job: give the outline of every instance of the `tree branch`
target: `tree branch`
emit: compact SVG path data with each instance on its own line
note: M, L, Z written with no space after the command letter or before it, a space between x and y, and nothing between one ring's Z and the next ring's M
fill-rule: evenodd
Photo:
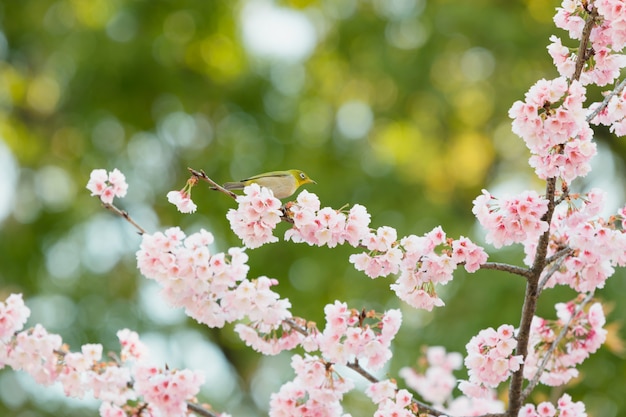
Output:
M604 99L596 109L586 117L586 122L590 122L601 112L606 108L610 100L616 95L621 94L622 90L626 87L626 78L620 82Z
M539 280L544 269L547 264L547 253L550 235L550 226L539 239L533 264L530 270L531 274L527 281L525 296L517 339L516 355L522 355L523 359L527 359L531 323L536 310L538 296L540 291ZM592 50L588 52L589 38L597 17L597 11L594 7L590 12L583 29L574 73L571 79L578 80L583 71L585 62L591 57ZM524 398L522 394L524 363L522 363L519 370L512 375L509 391L509 402L508 416L513 417L517 416ZM548 209L543 219L550 225L555 207L556 177L547 178L546 191L546 198L548 202Z
M553 263L549 270L543 277L539 283L539 292L542 292L548 280L558 271L569 254L574 251L570 248L565 248L545 260L547 265Z
M219 191L223 193L236 200L238 195L231 191L227 190L207 176L203 170L198 171L192 168L188 167L188 171L192 174L192 176L208 183L211 185L211 189Z
M585 25L583 29L576 62L575 70L571 80L579 80L581 74L584 68L584 63L592 56L588 51L588 47L591 31L596 21L598 13L595 7L589 12L589 16L587 17Z
M204 417L219 417L219 414L216 414L210 411L195 403L187 402L187 409L191 411Z
M530 270L530 274L527 281L523 307L517 339L516 355L521 355L525 361L528 353L528 345L532 320L535 313L539 294L539 278L546 264L547 252L550 234L550 228L548 228L540 238L538 244L533 264ZM511 417L516 417L522 405L521 393L522 393L524 363L522 363L519 370L512 374L509 390L509 406L508 415ZM548 209L544 217L549 225L555 208L555 200L556 178L548 178L546 188L546 198L548 201Z
M120 209L113 205L114 204L103 203L104 208L105 208L110 211L123 218L128 222L135 227L140 235L142 235L146 233L146 231L133 220L126 211Z
M488 262L481 265L479 269L493 270L502 271L521 276L525 278L529 278L531 271L527 268L525 268L513 265L502 263L492 262Z

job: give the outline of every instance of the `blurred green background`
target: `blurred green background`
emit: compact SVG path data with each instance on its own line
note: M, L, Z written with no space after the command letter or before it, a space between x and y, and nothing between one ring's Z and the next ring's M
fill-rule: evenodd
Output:
M527 165L528 151L511 132L507 109L538 79L557 76L545 48L552 33L567 37L550 22L558 2L539 0L366 0L217 1L195 0L0 0L0 296L22 291L33 312L29 324L41 323L76 349L89 342L103 342L106 351L119 349L115 332L124 326L139 332L161 364L205 370L208 378L199 399L236 416L266 415L270 393L292 377L288 354L263 358L243 346L230 327L211 331L163 305L154 286L137 273L134 256L141 239L129 224L105 211L84 187L93 168L120 168L131 186L127 197L117 203L150 232L177 224L189 233L205 228L216 234L216 251L240 244L224 218L233 201L200 185L192 192L199 209L194 215L181 215L164 198L167 191L183 187L189 167L203 169L218 183L266 171L299 167L318 182L306 187L319 195L324 206L362 203L372 215L372 226L396 226L400 235L423 234L441 223L450 237L469 236L480 243L482 236L471 215L471 202L485 187L497 194L514 193L528 187L543 191ZM464 352L465 343L482 328L507 323L518 325L524 285L520 278L490 271L470 276L459 270L453 283L440 290L447 307L429 313L414 311L391 296L386 279L370 280L346 262L353 248L326 249L280 242L249 252L252 277L266 275L280 280L279 291L293 303L293 314L323 323L323 306L339 298L355 308L402 308L405 320L387 376L396 377L399 367L413 364L421 354L420 345L443 345L450 351ZM621 269L598 294L610 305L610 342L580 368L582 377L566 389L577 400L584 400L591 416L613 417L626 411L626 364L621 346L626 274ZM0 416L96 416L98 402L66 400L56 388L37 387L26 374L0 370ZM594 160L594 171L573 188L603 187L611 192L610 211L624 204L625 142L597 129L600 153ZM554 302L572 299L574 292L561 288L545 292L538 313L554 319ZM370 416L373 407L358 390L346 401L346 412ZM520 263L521 247L491 253L491 260ZM560 395L559 390L539 389L534 399L542 400Z

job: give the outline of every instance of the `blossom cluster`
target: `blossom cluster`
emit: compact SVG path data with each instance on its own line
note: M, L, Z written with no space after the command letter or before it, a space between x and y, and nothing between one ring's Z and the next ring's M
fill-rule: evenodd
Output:
M556 408L551 402L542 402L536 406L532 404L528 404L521 408L518 414L518 417L587 417L584 403L580 402L573 402L571 398L568 394L564 394L558 399Z
M565 0L558 9L554 21L558 27L567 30L571 39L580 40L587 20L593 20L587 51L565 47L559 37L551 36L548 51L561 77L553 80L540 80L527 92L525 102L517 101L508 113L513 120L513 131L524 139L532 154L530 162L540 178L559 177L569 183L576 177L586 175L590 169L589 161L596 152L596 146L591 141L592 132L585 117L586 111L582 105L585 98L585 86L589 84L608 85L618 77L622 68L626 67L626 56L620 53L626 44L626 21L623 0L608 0L584 2ZM626 131L625 111L626 97L622 92L613 96L608 104L592 121L607 125L618 135L624 135ZM581 74L574 80L577 63L581 55L585 56ZM597 109L600 103L590 105L590 110ZM587 56L590 50L593 55Z
M153 366L145 366L136 366L134 374L135 388L137 394L142 395L145 401L149 404L148 411L156 410L158 415L175 417L185 415L187 410L186 400L193 397L198 393L200 385L205 382L202 374L187 369L179 370L163 370Z
M32 376L37 383L47 386L59 381L66 396L82 398L90 390L95 398L101 400L100 415L104 417L119 417L133 414L129 402L150 411L152 415L166 417L182 416L187 410L187 401L191 401L198 391L205 378L201 373L188 370L166 370L146 366L147 349L141 342L135 332L125 329L117 333L122 349L119 362L102 362L102 346L98 344L84 344L79 352L68 352L59 335L50 333L42 326L38 324L30 329L23 330L24 321L31 313L19 295L10 295L5 303L0 302L0 323L9 324L1 329L10 329L10 333L3 331L0 338L0 369L7 365L15 370L23 370Z
M418 407L412 400L413 398L411 393L405 389L398 390L396 383L390 380L385 380L371 384L365 391L366 395L377 405L377 409L373 417L395 416L400 417L412 417L417 415Z
M560 284L569 286L578 292L587 292L603 287L606 279L613 274L615 266L626 266L626 234L613 223L606 222L598 217L606 199L606 194L598 189L593 189L586 194L576 199L582 201L581 207L576 208L573 204L573 197L567 207L558 207L552 219L550 243L548 255L551 256L566 248L570 249L561 262L561 267L555 270L546 283L547 288ZM525 262L529 265L535 252L535 245L530 245L526 248L527 256ZM544 276L548 273L549 269L544 272Z
M294 225L285 232L285 240L312 245L333 247L347 243L354 247L363 247L370 251L352 255L350 260L357 270L363 271L372 278L400 273L397 280L391 287L401 299L414 307L429 310L436 306L443 306L443 301L436 295L434 284L447 284L453 277L453 272L459 264L463 264L468 272L475 272L487 259L486 252L465 237L448 241L443 230L439 227L421 237L410 235L398 240L397 231L387 225L374 230L369 228L370 216L362 205L354 205L347 213L327 207L322 208L318 196L305 190L298 195L295 201L287 204L283 215ZM267 194L269 190L254 184L244 189L245 196L238 197L239 207L228 212L232 228L249 248L278 240L271 232L280 220L280 202Z
M466 348L468 353L464 361L468 369L469 381L463 381L459 386L462 392L470 397L482 397L489 394L488 388L494 388L509 377L512 373L518 371L524 359L521 355L512 355L517 344L515 338L513 326L504 324L496 330L489 328L482 330L467 343Z
M222 327L225 323L248 318L254 326L267 333L280 325L284 319L291 317L289 301L281 298L270 288L278 282L265 276L249 281L247 275L249 268L247 264L248 257L241 248L230 248L227 254L221 252L212 254L209 247L214 241L213 235L205 230L187 236L178 228L169 228L164 233L144 234L140 248L136 254L138 268L145 277L157 281L162 287L161 294L172 306L185 308L186 314L198 321L212 327Z
M296 374L293 380L282 385L279 391L271 395L269 417L314 417L318 416L337 417L350 417L343 413L341 402L344 394L353 388L353 382L337 375L334 371L332 365L318 357L309 355L293 355L291 365Z
M299 243L303 242L312 245L333 247L347 243L354 247L360 244L361 240L369 233L370 216L365 208L358 204L353 206L347 213L327 207L322 208L318 196L305 190L300 193L295 201L287 206L287 216L293 223L293 227L285 232L285 240Z
M398 297L412 306L430 311L434 306L444 306L443 302L435 292L434 284L446 285L453 277L453 273L459 264L463 264L467 272L474 272L488 259L484 250L465 237L461 237L457 240L448 240L440 226L422 236L410 235L398 240L396 230L387 226L379 228L376 232L371 232L361 241L370 252L351 255L350 262L354 264L356 269L363 271L372 278L399 272L398 280L390 286Z
M373 312L360 312L354 309L349 309L345 303L335 301L335 303L326 305L324 309L326 320L326 324L323 331L312 336L325 360L340 365L344 365L357 359L360 364L375 370L380 369L392 356L390 345L400 327L402 317L399 310L389 310L379 317ZM376 324L370 326L364 322L368 319L376 320Z
M586 175L591 169L589 161L596 153L596 144L591 141L593 133L584 116L583 103L585 99L585 89L579 81L568 81L564 76L553 80L540 80L526 93L524 102L520 101L515 102L509 111L509 116L513 119L512 128L513 132L522 138L531 152L530 163L539 178L561 177L567 184L578 177Z
M123 197L126 195L128 187L124 174L116 168L112 171L107 173L106 169L95 169L91 172L89 180L86 187L91 193L92 196L99 196L102 202L106 204L112 204L114 197Z
M493 196L488 191L483 190L481 195L476 198L473 203L473 212L480 223L487 231L486 240L497 248L515 243L530 241L536 241L548 228L548 223L542 219L548 208L548 201L533 191L525 191L519 195L500 200Z
M268 243L279 241L273 234L273 230L281 220L281 202L273 194L271 190L254 183L244 188L244 194L237 197L238 208L229 210L226 216L230 223L232 229L237 236L241 238L245 246L249 248L256 248Z
M624 4L622 0L595 0L590 2L568 1L563 1L554 18L555 26L568 31L570 38L577 40L581 40L586 19L591 18L597 19L590 33L590 47L593 51L593 57L585 63L580 79L584 85L593 84L604 86L610 83L620 75L620 69L626 66L626 59L620 52L626 45L626 22ZM557 69L561 75L571 79L575 73L576 58L579 52L576 48L569 49L562 45L559 37L554 36L550 38L552 44L547 48ZM591 14L597 12L597 17Z
M405 381L408 387L414 390L426 401L436 406L442 405L451 399L452 392L457 384L457 378L454 377L453 371L461 368L463 359L460 353L456 352L446 353L445 347L439 346L433 346L426 349L425 361L419 372L410 367L404 367L400 369L399 374Z
M581 300L576 300L566 303L560 303L556 305L558 320L548 320L535 316L532 322L529 345L529 353L525 361L524 374L525 378L530 379L534 378L543 359L565 325L569 323L568 330L551 355L540 378L540 382L547 385L554 386L562 385L578 375L578 371L575 367L581 363L599 348L606 339L607 332L603 327L605 323L605 317L600 303L595 303L586 311L577 308Z
M12 337L18 331L22 329L27 320L30 315L30 310L25 305L21 294L11 294L4 302L0 302L0 342L3 342Z

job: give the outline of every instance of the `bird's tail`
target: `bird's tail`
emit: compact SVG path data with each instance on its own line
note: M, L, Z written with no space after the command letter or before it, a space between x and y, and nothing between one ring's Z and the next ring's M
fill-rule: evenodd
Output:
M239 190L244 188L244 184L241 182L227 182L223 184L222 187L227 190Z

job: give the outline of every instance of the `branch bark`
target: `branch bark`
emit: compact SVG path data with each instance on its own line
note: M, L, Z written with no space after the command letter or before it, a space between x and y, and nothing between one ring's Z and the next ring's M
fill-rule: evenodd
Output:
M523 307L517 339L516 355L522 355L525 361L527 357L531 323L537 307L537 301L540 291L539 281L542 273L548 263L547 255L550 233L550 228L540 237L537 247L535 256L527 282ZM591 57L593 52L589 47L589 39L598 15L597 11L594 7L589 13L581 36L575 70L571 80L578 80L584 68L585 62ZM530 391L525 396L522 391L524 364L522 363L519 370L512 375L509 391L509 401L508 416L513 417L517 416L524 400ZM556 186L556 177L547 179L546 190L546 198L548 202L548 209L543 219L550 225L556 204L555 200Z

